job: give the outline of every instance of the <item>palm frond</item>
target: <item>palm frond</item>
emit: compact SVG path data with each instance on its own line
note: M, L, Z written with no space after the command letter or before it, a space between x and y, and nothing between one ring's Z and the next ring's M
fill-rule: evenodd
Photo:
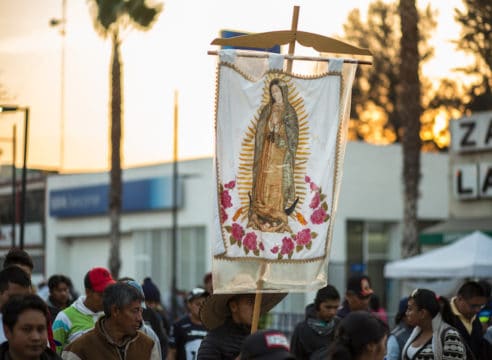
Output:
M146 30L150 29L152 25L157 19L159 14L163 8L163 4L156 4L155 6L151 6L147 5L145 0L129 0L125 2L126 12L134 26L141 30Z

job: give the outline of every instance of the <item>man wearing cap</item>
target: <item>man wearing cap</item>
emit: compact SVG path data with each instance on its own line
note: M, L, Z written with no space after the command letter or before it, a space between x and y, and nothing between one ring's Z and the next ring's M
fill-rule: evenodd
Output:
M340 320L336 315L337 310L340 304L340 297L339 293L333 285L328 285L318 290L314 302L306 307L306 316L305 320L296 325L291 340L291 351L297 359L310 359L312 354L318 350L329 346L334 336L336 326Z
M342 304L342 307L338 310L337 315L338 317L343 318L351 312L354 311L360 311L358 310L368 311L370 298L373 293L373 291L370 286L370 280L368 276L364 275L355 275L350 277L348 281L345 295L345 299Z
M98 319L94 328L67 345L62 354L62 358L66 360L91 360L95 359L114 360L161 360L161 355L155 341L140 331L142 320L142 309L143 295L132 285L122 282L118 282L107 287L103 294L103 301L104 315Z
M53 323L53 333L56 345L57 353L61 354L65 346L86 332L93 328L97 320L103 313L102 293L108 285L116 283L115 282L108 270L102 267L96 267L87 272L84 278L85 295L80 296L73 304L59 313Z
M199 316L199 312L208 294L203 288L193 288L188 294L186 300L186 305L188 310L188 314L173 324L170 335L169 342L168 360L195 360L198 350L203 339L207 334L207 330L203 324Z
M200 310L200 317L202 322L209 331L207 335L201 343L198 353L197 360L235 359L240 352L240 348L245 338L250 334L253 312L255 298L254 294L215 294L208 297ZM265 314L283 299L287 295L284 293L265 293L262 297L262 301L260 309L260 314Z
M265 330L263 331L259 331L248 336L241 347L240 360L289 360L296 359L289 351L289 342L284 334L275 330Z

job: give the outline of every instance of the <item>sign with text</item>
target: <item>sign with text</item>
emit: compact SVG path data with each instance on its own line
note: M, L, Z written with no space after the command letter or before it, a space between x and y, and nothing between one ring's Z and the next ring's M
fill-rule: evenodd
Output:
M456 198L462 200L485 198L492 198L492 163L487 163L474 164L462 164L454 166L453 179L453 193Z
M452 150L458 153L478 151L492 151L492 111L478 113L451 122L452 144Z

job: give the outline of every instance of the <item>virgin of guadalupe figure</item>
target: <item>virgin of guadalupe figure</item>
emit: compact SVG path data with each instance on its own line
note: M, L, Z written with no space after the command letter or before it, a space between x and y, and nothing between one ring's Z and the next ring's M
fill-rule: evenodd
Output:
M261 109L256 129L255 137L252 192L250 194L250 206L248 216L248 227L262 231L279 233L286 232L291 232L288 222L288 215L294 210L298 200L296 198L294 176L295 159L298 143L299 131L297 114L293 106L288 101L288 87L286 83L276 78L271 81L269 87L270 101Z

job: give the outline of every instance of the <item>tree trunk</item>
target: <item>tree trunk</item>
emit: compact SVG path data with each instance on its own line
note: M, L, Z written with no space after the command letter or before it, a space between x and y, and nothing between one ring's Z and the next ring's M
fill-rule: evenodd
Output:
M401 55L399 95L398 100L400 117L403 127L403 136L402 140L403 156L404 207L404 218L401 254L403 258L409 257L418 254L420 250L418 239L418 226L417 209L419 193L420 169L420 152L421 148L420 129L420 118L422 110L420 100L419 62L418 41L419 37L418 28L418 13L416 7L415 0L400 0L399 9L401 20Z
M122 101L120 51L120 46L118 34L114 33L112 40L112 45L111 84L111 157L110 182L109 201L110 229L110 246L109 269L114 278L118 278L121 266L120 247L120 217L122 202L122 186L121 163L121 138L122 132L121 105Z

